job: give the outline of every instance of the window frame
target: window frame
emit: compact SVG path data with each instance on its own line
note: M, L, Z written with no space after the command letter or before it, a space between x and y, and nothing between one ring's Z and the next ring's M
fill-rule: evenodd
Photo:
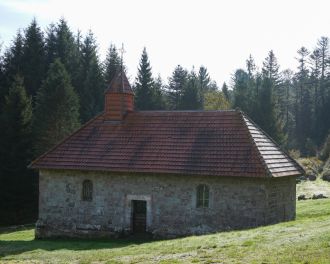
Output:
M196 189L196 208L209 208L210 206L210 189L208 185L204 184L199 184Z
M82 183L82 201L92 201L93 199L93 182L91 180L87 179L85 179Z

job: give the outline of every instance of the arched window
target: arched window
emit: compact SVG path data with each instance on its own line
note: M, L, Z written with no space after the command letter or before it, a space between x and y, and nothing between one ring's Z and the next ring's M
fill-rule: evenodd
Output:
M196 204L197 208L205 208L209 207L209 187L207 185L203 184L202 184L197 187L197 195Z
M93 195L93 185L92 181L88 180L84 180L82 186L82 200L85 201L92 201Z

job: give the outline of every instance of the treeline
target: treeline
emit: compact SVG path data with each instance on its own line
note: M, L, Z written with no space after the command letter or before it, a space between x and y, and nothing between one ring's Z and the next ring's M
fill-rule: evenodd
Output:
M270 51L263 63L261 70L258 70L251 55L246 61L246 69L239 69L234 73L233 82L232 103L234 107L238 107L250 115L255 122L288 150L296 150L303 156L315 156L319 151L330 129L330 63L328 38L322 36L318 41L313 51L308 51L305 47L301 47L297 52L296 57L298 66L295 72L290 70L280 71L280 67L274 52Z
M103 110L104 92L118 69L123 66L120 54L114 45L110 45L105 61L100 60L96 39L90 30L84 37L80 32L73 33L64 19L60 19L57 23L49 25L47 29L43 32L35 19L24 29L18 31L14 39L8 48L0 52L0 190L0 224L12 224L34 219L37 211L38 183L36 172L27 169L28 164L35 158L47 150L91 118ZM201 109L209 107L216 109L229 108L229 103L218 89L215 82L211 80L206 68L202 66L197 72L193 68L190 72L178 65L169 79L169 84L165 84L160 77L153 77L152 71L146 50L144 48L138 68L138 75L133 84L135 92L135 105L138 110L191 109Z

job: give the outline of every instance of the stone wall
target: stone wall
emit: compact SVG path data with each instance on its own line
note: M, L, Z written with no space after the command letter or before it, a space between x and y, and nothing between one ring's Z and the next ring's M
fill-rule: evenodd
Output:
M293 220L295 216L295 177L289 177L272 179L215 177L175 175L151 175L77 171L41 170L40 175L39 219L36 225L36 238L68 236L66 237L103 237L116 236L131 233L132 200L145 200L147 204L147 231L158 237L172 237L193 234L201 234L225 230L253 227L282 221ZM207 184L210 189L210 197L209 208L196 208L196 187L200 184ZM93 201L82 201L82 182L87 179L93 181Z

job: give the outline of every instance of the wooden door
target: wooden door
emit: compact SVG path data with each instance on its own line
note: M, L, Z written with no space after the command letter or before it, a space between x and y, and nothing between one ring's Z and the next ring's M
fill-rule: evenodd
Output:
M147 210L146 205L146 201L138 200L133 200L132 202L133 210L132 221L133 229L133 233L145 233L146 231L146 212Z

